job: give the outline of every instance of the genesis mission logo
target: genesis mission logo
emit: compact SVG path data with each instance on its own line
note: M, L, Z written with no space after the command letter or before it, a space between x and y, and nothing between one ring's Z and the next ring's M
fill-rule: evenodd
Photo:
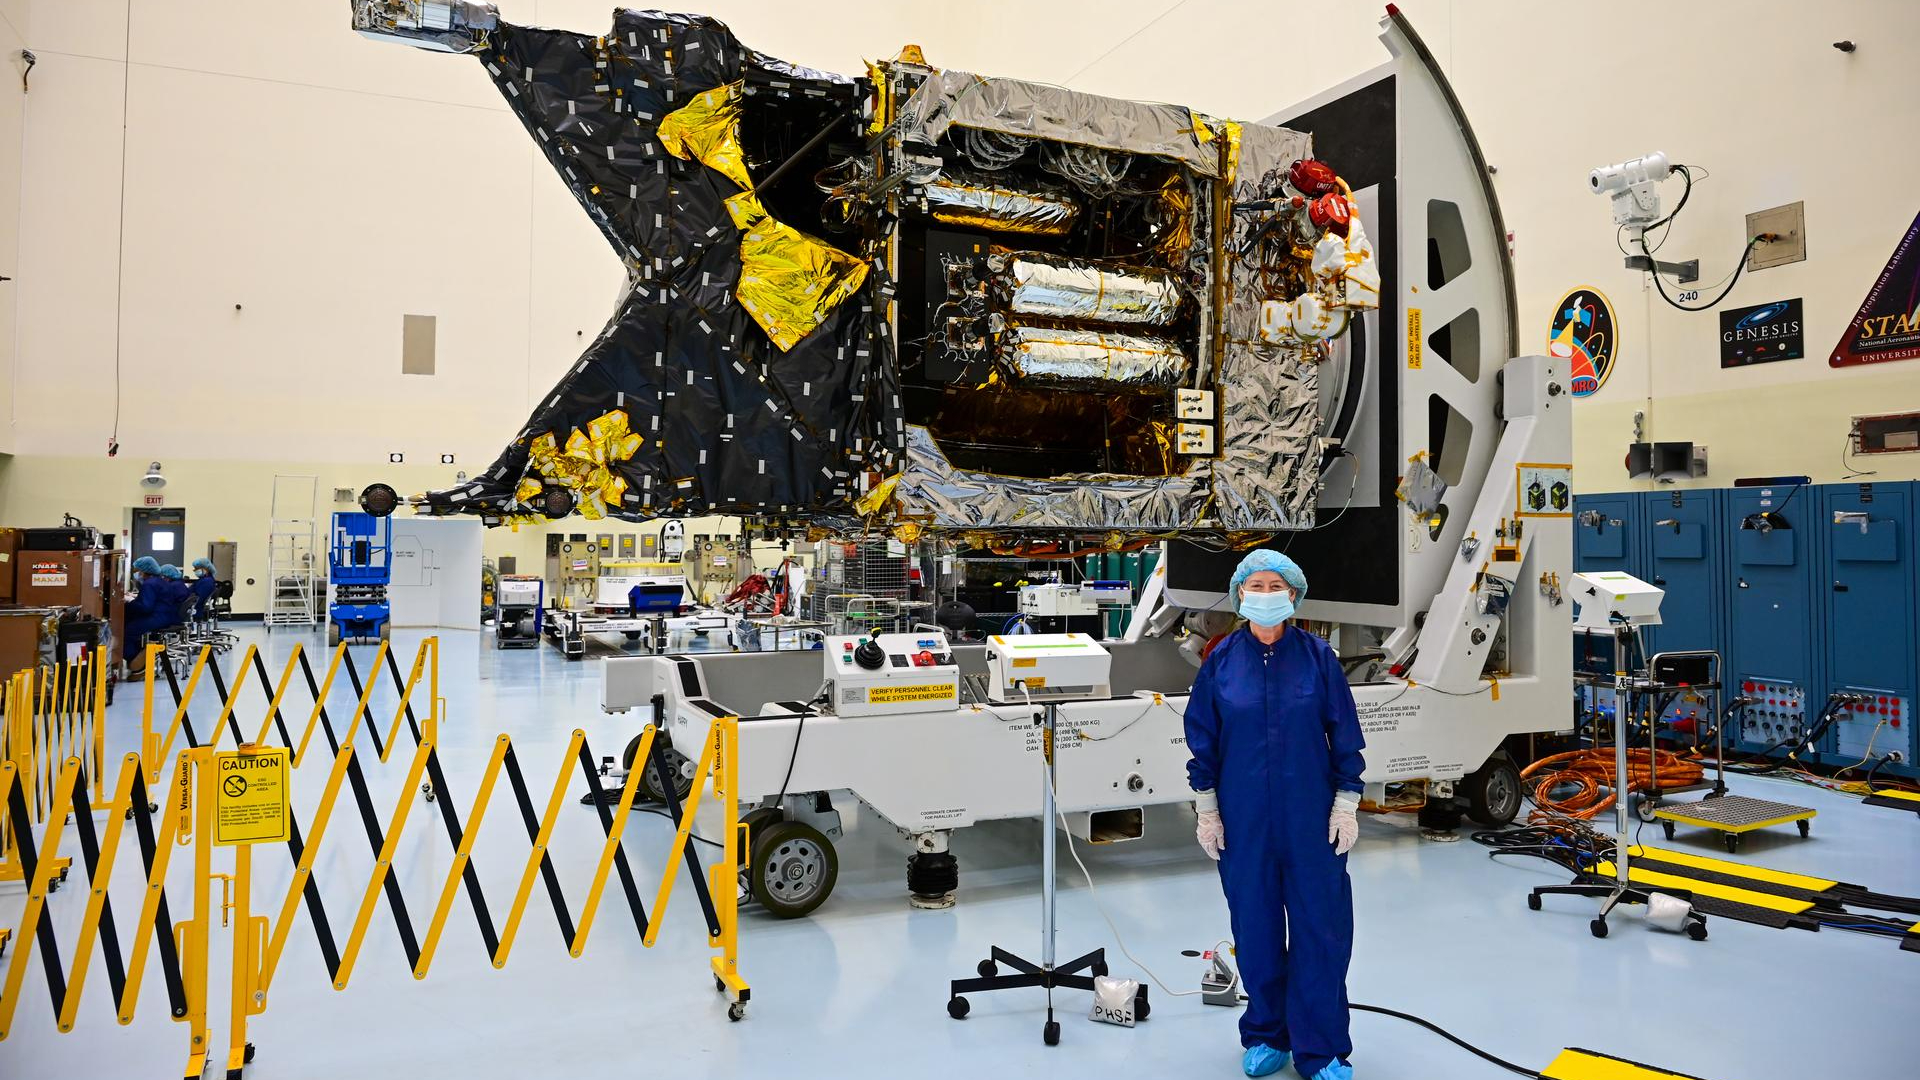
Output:
M1801 297L1719 312L1721 365L1724 369L1781 360L1799 359L1805 356Z

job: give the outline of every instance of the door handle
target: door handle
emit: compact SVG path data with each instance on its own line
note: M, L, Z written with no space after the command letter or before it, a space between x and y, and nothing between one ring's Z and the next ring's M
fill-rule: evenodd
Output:
M1835 581L1833 588L1833 591L1839 593L1849 592L1848 586L1843 583Z
M1666 586L1666 582L1664 578L1655 577L1653 584L1662 588Z

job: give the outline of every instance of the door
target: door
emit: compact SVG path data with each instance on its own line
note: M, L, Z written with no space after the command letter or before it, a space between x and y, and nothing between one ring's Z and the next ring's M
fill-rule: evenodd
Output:
M1642 499L1640 493L1576 494L1574 501L1574 567L1577 572L1622 572L1644 578L1642 546L1645 533L1641 525Z
M1742 714L1740 739L1750 750L1775 745L1806 724L1818 710L1819 666L1818 608L1822 600L1814 591L1824 530L1820 523L1819 493L1788 488L1739 488L1728 492L1723 527L1730 542L1728 618L1730 689L1758 700Z
M1896 749L1910 758L1917 657L1914 620L1916 577L1913 561L1911 485L1903 483L1829 485L1823 489L1828 565L1821 585L1828 603L1826 649L1828 683L1833 691L1867 691L1871 701L1838 711L1832 750L1850 762Z
M185 512L183 508L133 508L130 551L134 560L149 555L159 563L179 565L183 570L193 561L186 555L185 540Z

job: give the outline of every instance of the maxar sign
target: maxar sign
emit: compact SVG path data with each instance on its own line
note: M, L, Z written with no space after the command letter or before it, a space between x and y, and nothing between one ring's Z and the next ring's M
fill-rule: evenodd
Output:
M711 17L620 10L603 36L513 26L486 4L356 0L353 25L366 35L473 55L626 266L629 287L612 319L497 459L468 482L418 500L431 514L476 513L492 524L568 510L633 520L729 513L771 528L888 529L904 540L935 530L993 540L1125 542L1151 535L1258 533L1309 527L1324 459L1318 373L1329 342L1379 303L1380 277L1353 192L1301 132L930 66L913 47L856 79L802 68L751 50Z

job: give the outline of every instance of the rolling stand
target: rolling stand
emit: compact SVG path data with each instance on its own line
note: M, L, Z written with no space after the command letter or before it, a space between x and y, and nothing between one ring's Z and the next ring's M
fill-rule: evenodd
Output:
M1590 924L1590 932L1599 939L1608 936L1607 916L1620 904L1652 904L1655 895L1665 895L1689 904L1684 921L1684 932L1696 942L1709 936L1705 916L1691 909L1692 895L1690 891L1636 883L1631 880L1629 864L1633 840L1630 821L1629 767L1627 725L1639 693L1671 688L1635 679L1626 669L1626 643L1637 636L1637 625L1625 620L1612 628L1616 637L1614 689L1616 694L1614 742L1615 747L1614 852L1611 881L1577 881L1563 885L1536 886L1526 900L1530 909L1539 912L1543 895L1572 895L1603 899L1600 910ZM1657 726L1657 716L1648 725ZM1715 660L1717 690L1717 654Z
M1042 727L1042 749L1046 765L1042 812L1042 958L1038 965L995 946L978 966L978 978L951 980L948 1013L953 1019L964 1019L971 1009L964 993L1035 987L1048 990L1047 1018L1043 1027L1043 1040L1048 1047L1059 1044L1060 1028L1053 1011L1052 990L1057 987L1093 991L1095 978L1109 974L1102 948L1058 966L1055 962L1055 885L1057 814L1054 792L1054 731L1057 726L1058 706L1050 703L1034 718ZM1135 1021L1146 1020L1149 1010L1147 986L1142 983L1135 997ZM999 974L1000 964L1013 969L1015 974Z

